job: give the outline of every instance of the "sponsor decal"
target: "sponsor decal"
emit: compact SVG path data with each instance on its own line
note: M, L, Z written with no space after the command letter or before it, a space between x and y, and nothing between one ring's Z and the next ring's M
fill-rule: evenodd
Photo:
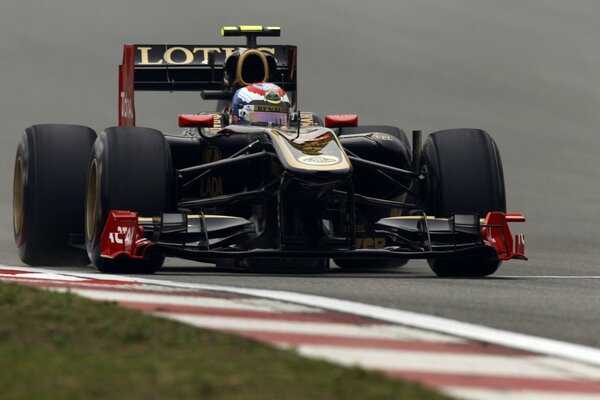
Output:
M281 103L281 97L278 92L277 90L271 89L266 92L264 97L266 101L273 104L277 104Z
M387 141L393 141L397 140L396 138L388 134L378 133L377 133L372 136L372 137L376 139Z
M311 165L333 165L338 163L341 161L338 157L330 155L308 155L304 156L298 157L298 161L304 164Z
M136 46L136 65L144 66L161 65L182 65L207 64L209 56L211 52L224 56L225 59L236 51L236 47L219 47L197 46ZM256 50L275 55L275 48L260 47Z
M201 189L200 193L201 197L214 197L219 196L223 194L223 188L222 177L207 177L201 181Z
M356 248L363 249L383 249L386 245L386 239L382 237L365 237L361 238L356 238Z
M126 96L125 92L121 92L120 97L122 98L121 107L121 117L127 119L133 119L134 117L133 110L133 106L130 98Z
M200 187L200 197L212 197L219 196L223 194L223 184L221 176L210 176L201 180ZM212 162L221 160L222 156L221 152L219 148L214 146L209 146L205 148L202 154L202 163L204 164Z
M214 146L207 146L209 147L205 148L202 154L202 163L204 164L212 162L221 160L222 154L221 156L221 152L219 148Z
M109 239L110 243L117 244L123 244L124 242L125 237L128 231L128 228L124 226L118 226L117 228L117 232L110 232L109 235Z
M284 113L287 113L287 109L286 107L276 106L257 105L253 106L249 106L253 108L253 111L260 112Z

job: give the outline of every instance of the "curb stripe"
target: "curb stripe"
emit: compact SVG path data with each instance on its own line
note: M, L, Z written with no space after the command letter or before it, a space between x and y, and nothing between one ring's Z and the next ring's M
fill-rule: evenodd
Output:
M184 289L193 289L232 293L265 298L347 313L434 332L438 332L462 338L493 344L585 363L600 366L600 349L582 345L575 344L497 329L418 313L393 309L350 301L290 292L258 289L248 289L229 286L199 284L142 278L134 278L117 275L81 273L77 272L76 276L89 279L97 279L101 276L112 281L119 281L140 283ZM8 269L19 270L26 272L54 271L37 268L24 267L0 266Z
M466 388L450 387L443 391L458 399L471 400L526 400L599 400L598 394L582 393L548 392L532 391L492 390L473 388Z
M27 273L21 270L8 269L0 268L0 275L17 275Z
M118 304L128 308L149 312L155 312L173 314L191 315L214 316L266 320L292 321L301 322L317 322L360 325L373 325L374 321L354 316L328 312L315 312L307 313L287 312L281 313L270 311L258 311L239 309L194 306L182 305L152 304L137 302L131 302L125 301Z
M128 278L140 283L144 283L165 286L235 293L304 305L361 316L391 323L463 338L560 358L600 366L600 349L561 341L512 332L444 318L350 301L291 292L260 289L249 289L227 286L186 283L148 279ZM120 278L119 276L106 276L111 279ZM89 276L86 274L78 274L78 276Z
M0 269L0 279L7 281L18 281L39 282L41 283L46 282L61 283L66 284L71 283L88 284L111 285L125 285L129 286L138 284L135 282L130 282L119 280L105 280L81 278L74 276L56 273L47 273L43 272L39 273L28 272L6 269Z
M419 341L405 341L386 339L357 338L341 336L327 336L304 334L271 332L267 331L255 331L233 330L231 331L246 337L265 342L280 345L288 345L292 346L305 345L322 345L348 347L419 351L441 353L472 354L502 355L513 356L533 356L533 354L508 348L496 346L491 346L474 342L460 343L449 343L443 344Z
M0 280L64 292L70 292L96 300L116 302L123 306L204 328L221 330L284 348L294 348L297 353L308 357L332 361L339 364L378 370L390 376L412 380L434 387L461 398L495 400L507 398L523 400L539 399L587 399L600 398L600 367L600 349L518 334L432 316L347 301L296 293L187 283L33 268L0 266ZM556 352L564 355L556 359Z
M600 382L591 382L571 380L535 378L525 378L518 376L485 376L466 374L451 374L390 370L382 371L387 375L395 377L400 377L418 381L430 386L441 387L456 386L470 388L479 388L509 390L531 390L547 392L600 393Z
M167 295L171 297L179 297L202 298L235 300L250 299L254 299L255 297L243 295L238 295L231 293L222 293L211 291L204 291L178 290L167 287L155 287L151 289L145 284L136 284L112 286L103 286L97 283L89 284L82 282L70 283L72 282L58 283L31 281L24 280L17 282L27 286L45 289L65 289L63 291L76 291L81 290L90 291L115 292L136 294L159 295ZM1 276L0 280L5 280Z
M131 293L112 291L81 289L71 289L72 292L88 298L99 300L109 299L116 302L131 302L144 303L165 306L190 306L224 308L255 311L276 312L321 312L321 310L296 304L286 304L268 299L246 298L227 299L210 297L174 296L170 296L168 292L164 292L159 294Z
M378 338L413 341L426 340L445 343L453 343L457 342L464 343L462 339L447 337L433 336L427 337L425 331L422 336L418 331L400 326L382 325L358 326L318 322L319 323L283 321L267 321L244 318L232 318L209 316L196 316L162 313L155 313L162 316L195 326L203 328L232 331L264 331L284 333L295 333L331 336L338 336L368 338Z
M382 349L359 349L351 347L308 345L299 345L296 350L301 354L316 358L322 358L345 365L357 365L367 369L390 370L408 370L419 372L450 374L469 374L483 376L513 377L517 372L521 377L530 378L586 380L596 381L600 379L600 371L587 371L577 370L576 366L572 370L553 367L550 359L544 356L515 357L502 355L496 355L436 353L417 351L402 351Z

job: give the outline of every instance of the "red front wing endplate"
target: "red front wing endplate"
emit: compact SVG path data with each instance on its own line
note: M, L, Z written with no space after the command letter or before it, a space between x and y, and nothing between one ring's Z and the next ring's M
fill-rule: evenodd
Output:
M513 243L513 237L508 225L509 222L525 222L525 217L520 214L508 214L501 212L489 212L484 220L481 231L483 239L485 244L495 249L499 260L504 260L517 259L528 260L525 256L525 242L523 234L516 234Z
M125 256L134 259L143 259L145 252L153 242L145 238L143 227L138 224L138 213L129 211L111 211L109 215L102 234L101 241L101 257L112 259Z

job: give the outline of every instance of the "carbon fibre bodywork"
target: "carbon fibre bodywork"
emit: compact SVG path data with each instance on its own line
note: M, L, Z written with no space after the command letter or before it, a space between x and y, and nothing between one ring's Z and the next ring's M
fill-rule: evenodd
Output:
M190 133L186 136L167 136L177 173L176 210L159 215L142 217L126 211L114 211L103 232L102 257L144 257L154 253L202 261L232 260L239 264L249 259L300 259L304 258L369 259L447 258L476 257L495 259L524 258L524 239L518 235L514 244L507 223L524 221L520 215L490 213L484 221L473 215L457 215L450 218L429 218L419 211L419 204L407 202L418 200L414 190L422 176L411 170L410 150L396 137L378 131L343 136L326 127L314 126L299 129L237 126L230 125L211 135Z

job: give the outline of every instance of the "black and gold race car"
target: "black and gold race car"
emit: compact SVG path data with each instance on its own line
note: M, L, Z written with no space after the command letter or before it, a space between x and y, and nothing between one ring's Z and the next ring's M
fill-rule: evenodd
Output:
M390 125L359 125L357 115L331 115L323 117L296 109L297 47L285 45L257 45L258 36L280 36L278 27L243 26L223 28L222 35L246 37L245 46L197 45L125 45L123 61L119 71L119 125L97 134L91 128L71 125L37 125L27 128L17 151L14 176L14 235L21 259L29 265L94 265L102 272L152 273L159 269L167 256L256 270L322 270L333 260L340 268L361 269L401 266L411 259L425 259L438 276L484 276L494 273L504 259L525 259L523 235L512 236L507 223L525 221L521 214L506 214L504 178L498 149L492 138L480 129L449 129L430 134L422 146L420 131L412 132L412 144L402 130ZM217 112L179 116L182 134L174 135L136 126L134 92L139 91L199 91L205 100L218 100ZM272 82L287 91L293 108L288 120L276 125L233 125L228 112L233 91L255 82Z

